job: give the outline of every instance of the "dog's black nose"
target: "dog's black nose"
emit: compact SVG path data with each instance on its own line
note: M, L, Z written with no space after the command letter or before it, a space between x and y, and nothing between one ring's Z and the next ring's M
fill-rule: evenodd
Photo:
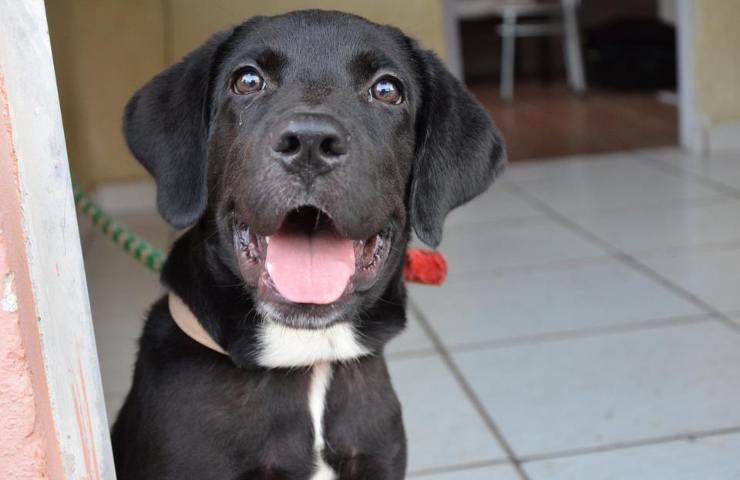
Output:
M308 184L316 176L326 173L343 161L347 154L349 138L348 134L340 124L329 115L305 113L292 116L278 124L271 136L271 144L272 154L281 161L288 171L301 175Z

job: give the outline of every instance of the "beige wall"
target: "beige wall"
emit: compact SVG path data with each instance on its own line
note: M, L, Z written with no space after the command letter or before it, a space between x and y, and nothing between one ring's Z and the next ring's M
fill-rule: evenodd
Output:
M423 46L436 50L444 57L445 53L443 10L441 0L289 0L250 1L236 0L213 0L206 2L199 0L165 0L168 12L168 30L171 34L167 41L168 54L177 59L206 39L213 32L234 24L247 17L258 15L273 15L304 8L316 8L347 11L358 14L378 23L393 24L421 42Z
M271 15L302 8L338 9L356 13L378 22L394 24L419 40L423 46L433 49L446 57L441 0L296 0L271 0L262 2L238 0L47 0L46 4L71 166L74 173L89 187L103 182L144 179L147 175L131 156L125 146L120 131L120 119L125 102L134 91L152 76L202 42L212 33L254 15Z
M737 26L740 22L740 0L699 0L694 2L695 21L694 52L697 112L702 117L713 123L740 121L740 30Z
M73 171L88 186L107 180L127 180L145 177L145 173L128 152L121 135L121 116L124 105L133 91L164 67L163 24L163 9L160 2L148 0L48 0L46 4L56 73L60 95L70 163Z

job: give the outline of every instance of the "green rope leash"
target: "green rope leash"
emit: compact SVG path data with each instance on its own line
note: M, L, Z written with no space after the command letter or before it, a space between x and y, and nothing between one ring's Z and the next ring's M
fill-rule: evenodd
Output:
M124 250L153 272L160 272L166 257L164 252L136 234L124 225L117 222L103 211L89 196L77 181L72 180L75 203L78 211L89 218L94 226Z

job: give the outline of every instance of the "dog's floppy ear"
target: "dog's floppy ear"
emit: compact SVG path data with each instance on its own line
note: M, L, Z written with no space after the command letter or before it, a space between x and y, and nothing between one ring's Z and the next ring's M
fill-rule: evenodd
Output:
M157 75L139 90L129 101L125 109L123 121L124 136L132 153L154 178L157 186L157 203L160 214L174 227L183 228L195 223L205 210L207 201L206 171L207 144L212 71L219 47L231 36L229 31L215 34L204 44L184 57L181 61Z
M503 168L506 161L505 149L500 134L483 108L458 80L451 75L434 53L417 49L417 67L422 85L422 106L417 118L416 129L417 141L415 162L412 173L410 197L411 221L417 236L426 244L435 247L441 242L444 219L451 210L483 192Z

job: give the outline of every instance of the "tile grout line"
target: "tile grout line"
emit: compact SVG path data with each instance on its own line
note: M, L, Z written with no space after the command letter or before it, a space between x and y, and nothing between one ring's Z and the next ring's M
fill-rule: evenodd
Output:
M631 255L621 250L598 236L563 214L554 209L519 186L513 186L513 192L532 205L548 215L561 225L614 256L617 260L674 293L715 318L740 335L740 325L736 324L731 318L688 290L672 282L656 271L641 262Z
M651 319L641 321L626 325L616 325L560 331L543 334L509 338L505 339L466 343L452 345L447 349L452 353L464 353L485 350L512 348L523 346L538 345L574 339L595 338L599 337L670 328L703 323L717 320L714 316L699 313L697 314Z
M455 223L445 227L445 231L452 233L461 233L465 232L472 227L477 228L509 226L527 226L533 224L535 225L543 222L547 217L541 213L530 214L507 217L496 219L469 221L461 223Z
M384 353L384 357L389 361L401 361L422 358L435 355L438 353L434 347L425 347L421 348L414 348L407 350L403 350L395 352L390 352Z
M671 246L660 249L656 247L631 251L631 255L646 256L658 256L668 254L686 253L688 254L706 252L712 252L734 250L740 248L740 238L736 239L726 240L699 243L694 245L682 246Z
M516 265L507 267L493 267L489 269L448 273L447 282L457 284L489 278L492 276L499 278L510 276L555 272L577 268L612 263L617 259L613 256L605 254L598 256L593 256L571 259L547 261L537 263Z
M474 408L496 440L504 451L508 460L512 465L522 480L530 480L529 476L524 472L519 459L516 455L512 447L504 436L500 428L485 408L458 366L444 345L425 315L418 307L413 299L409 299L408 306L418 320L421 327L433 343L443 362L452 374L468 399L472 404Z
M521 462L526 463L563 458L596 454L618 450L623 450L647 446L660 445L685 441L692 441L707 438L729 435L740 433L740 426L735 426L724 428L688 433L670 435L659 437L654 437L631 441L626 441L598 446L578 448L554 452L528 455L522 457Z
M637 153L636 156L642 163L654 169L674 176L686 180L692 180L703 186L708 187L721 194L740 200L740 190L732 186L721 182L714 179L668 162L664 159L644 153Z
M601 207L594 210L574 211L570 213L579 214L593 212L606 215L627 214L647 209L654 211L662 211L675 210L676 201L663 201L659 202L648 202L642 205L625 205L617 207ZM680 199L683 203L682 207L691 209L723 204L733 200L737 200L738 196L731 187L727 187L728 191L720 191L722 183L713 187L711 195ZM517 182L509 181L497 184L496 188L507 190L513 194L516 189L527 189L526 183L533 183L533 180L524 180ZM545 214L539 216L517 217L511 218L521 220L522 224L540 222ZM655 165L648 166L658 172L665 173L685 180L689 180L679 174L663 170ZM485 225L490 222L483 221L475 225ZM699 183L703 179L695 178ZM540 182L545 179L539 179L535 181Z
M622 260L627 265L671 291L680 296L697 307L702 309L708 314L715 318L735 332L740 334L740 325L736 324L732 319L721 311L688 290L672 282L659 273L628 254L623 254Z
M460 284L468 282L474 282L491 277L502 278L519 275L527 275L556 272L609 264L610 263L619 263L621 256L617 253L605 253L604 255L562 260L557 260L528 264L517 265L508 267L493 267L489 269L450 273L446 281L448 283ZM698 253L732 251L740 249L740 238L732 240L709 242L686 246L677 246L660 249L656 247L632 251L629 255L633 255L649 257L660 256L667 254L693 254Z
M506 226L521 227L543 224L548 219L547 215L541 212L537 214L525 214L495 219L472 221L467 221L463 223L455 223L445 227L445 231L454 234L464 233L470 228L490 228ZM597 213L609 215L632 213L647 208L654 211L675 210L675 203L663 202L659 203L651 203L644 206L627 205L613 208L600 208L596 210ZM699 208L723 204L736 199L732 193L726 192L715 192L712 196L700 197L686 199L685 208ZM511 182L497 184L495 188L511 192L515 188L526 188Z
M606 326L568 330L541 334L513 337L476 342L459 343L450 345L447 348L450 353L465 353L486 350L514 348L522 346L538 345L575 339L594 338L611 335L616 335L705 323L717 320L715 317L702 313L691 314L669 317L655 318L644 320L630 324L614 324ZM427 348L420 348L386 354L387 360L396 361L428 357L439 353L432 347Z
M502 459L498 460L481 461L437 467L424 468L407 473L407 478L419 477L421 476L434 475L442 473L454 473L463 471L495 466L509 465L511 463L506 459Z

